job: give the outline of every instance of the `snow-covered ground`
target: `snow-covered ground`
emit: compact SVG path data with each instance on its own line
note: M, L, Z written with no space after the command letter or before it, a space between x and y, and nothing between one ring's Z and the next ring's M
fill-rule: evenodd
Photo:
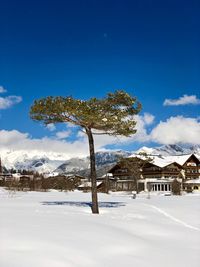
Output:
M54 191L45 193L33 192L19 192L12 194L0 188L0 208L1 212L0 227L0 267L91 267L124 267L194 267L200 266L200 194L189 194L182 197L154 195L148 200L145 194L139 195L136 199L132 199L130 195L117 193L108 195L104 194L99 194L100 206L100 215L92 215L90 209L90 194L78 192L67 193Z

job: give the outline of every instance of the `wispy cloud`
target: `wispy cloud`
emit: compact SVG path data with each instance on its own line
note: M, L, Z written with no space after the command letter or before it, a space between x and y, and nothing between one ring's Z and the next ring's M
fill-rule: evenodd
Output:
M4 93L8 91L2 86L0 86L0 93Z
M22 101L22 97L20 96L10 95L12 96L0 97L0 110L7 109L16 104L20 103ZM4 87L0 85L0 94L2 93L6 93L7 91Z
M56 133L56 137L59 139L64 139L70 136L71 132L72 131L65 130L67 131L60 131Z
M20 96L9 96L5 97L0 97L0 108L1 110L10 108L12 106L21 102L22 101L22 97Z
M47 125L46 128L50 131L55 131L56 129L56 127L54 123L51 123Z
M181 97L177 99L165 99L164 103L162 104L165 106L172 106L187 105L191 104L195 105L200 104L200 99L195 95L186 95L186 94Z

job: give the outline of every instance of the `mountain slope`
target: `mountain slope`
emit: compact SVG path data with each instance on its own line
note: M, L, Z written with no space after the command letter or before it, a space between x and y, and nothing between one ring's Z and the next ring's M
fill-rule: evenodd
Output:
M166 145L158 147L152 148L144 147L140 148L137 152L146 152L147 154L158 155L166 156L173 155L191 154L193 153L198 154L200 155L200 145L188 146L174 145L174 144L172 145Z
M63 174L78 173L84 175L88 175L89 171L89 157L79 158L72 158L70 159L68 155L64 154L45 152L31 151L29 152L21 150L17 151L10 151L2 150L0 153L3 166L8 170L13 168L17 170L23 170L21 169L36 171L40 173L50 173L54 172L59 174ZM145 147L140 148L137 152L136 150L135 153L142 152L146 152L147 154L167 156L170 155L178 155L195 153L200 156L200 145L191 146L169 145L164 146L156 147L153 148ZM100 175L108 171L110 167L118 161L120 157L128 157L135 152L130 152L121 150L117 151L110 151L101 151L96 153L96 164L99 175Z
M55 172L59 173L60 174L78 173L84 175L89 172L86 171L89 170L90 163L89 161L89 157L88 157L80 159L81 158L73 158L67 161L56 169ZM98 152L94 155L96 155L96 162L97 170L98 170L109 165L109 166L115 163L119 160L120 157L127 157L132 154L131 153L131 152L124 151L120 150L121 151L112 151Z
M64 154L53 153L49 152L50 153L43 152L43 153L36 151L32 151L28 152L23 150L14 151L10 151L2 150L0 152L2 164L7 170L12 169L21 170L26 169L24 170L29 170L36 171L41 173L46 172L51 172L66 161L69 158Z

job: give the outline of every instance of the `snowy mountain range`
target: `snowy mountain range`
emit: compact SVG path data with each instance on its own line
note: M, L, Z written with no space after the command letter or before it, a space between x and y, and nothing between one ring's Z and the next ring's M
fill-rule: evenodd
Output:
M8 170L12 169L21 170L29 170L36 171L40 173L53 174L67 174L78 173L83 175L87 175L89 168L89 157L79 158L69 158L69 156L65 154L54 153L50 152L45 152L31 151L29 152L21 150L17 151L10 151L2 150L0 153L3 166ZM155 148L143 147L136 151L125 151L121 150L117 151L101 151L96 153L96 162L97 168L100 173L106 172L110 167L112 165L116 163L120 157L127 157L134 153L143 152L153 155L160 155L164 156L175 155L189 154L194 153L200 156L200 145L191 146L169 145L164 146L156 147Z

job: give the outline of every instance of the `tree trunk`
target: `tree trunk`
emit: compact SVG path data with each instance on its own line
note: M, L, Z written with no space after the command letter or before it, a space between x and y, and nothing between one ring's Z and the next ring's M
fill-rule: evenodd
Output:
M98 203L97 190L96 172L95 155L94 145L94 141L91 129L90 128L86 128L86 133L88 137L89 144L90 158L90 174L91 184L92 202L92 213L96 213L95 214L99 213Z

